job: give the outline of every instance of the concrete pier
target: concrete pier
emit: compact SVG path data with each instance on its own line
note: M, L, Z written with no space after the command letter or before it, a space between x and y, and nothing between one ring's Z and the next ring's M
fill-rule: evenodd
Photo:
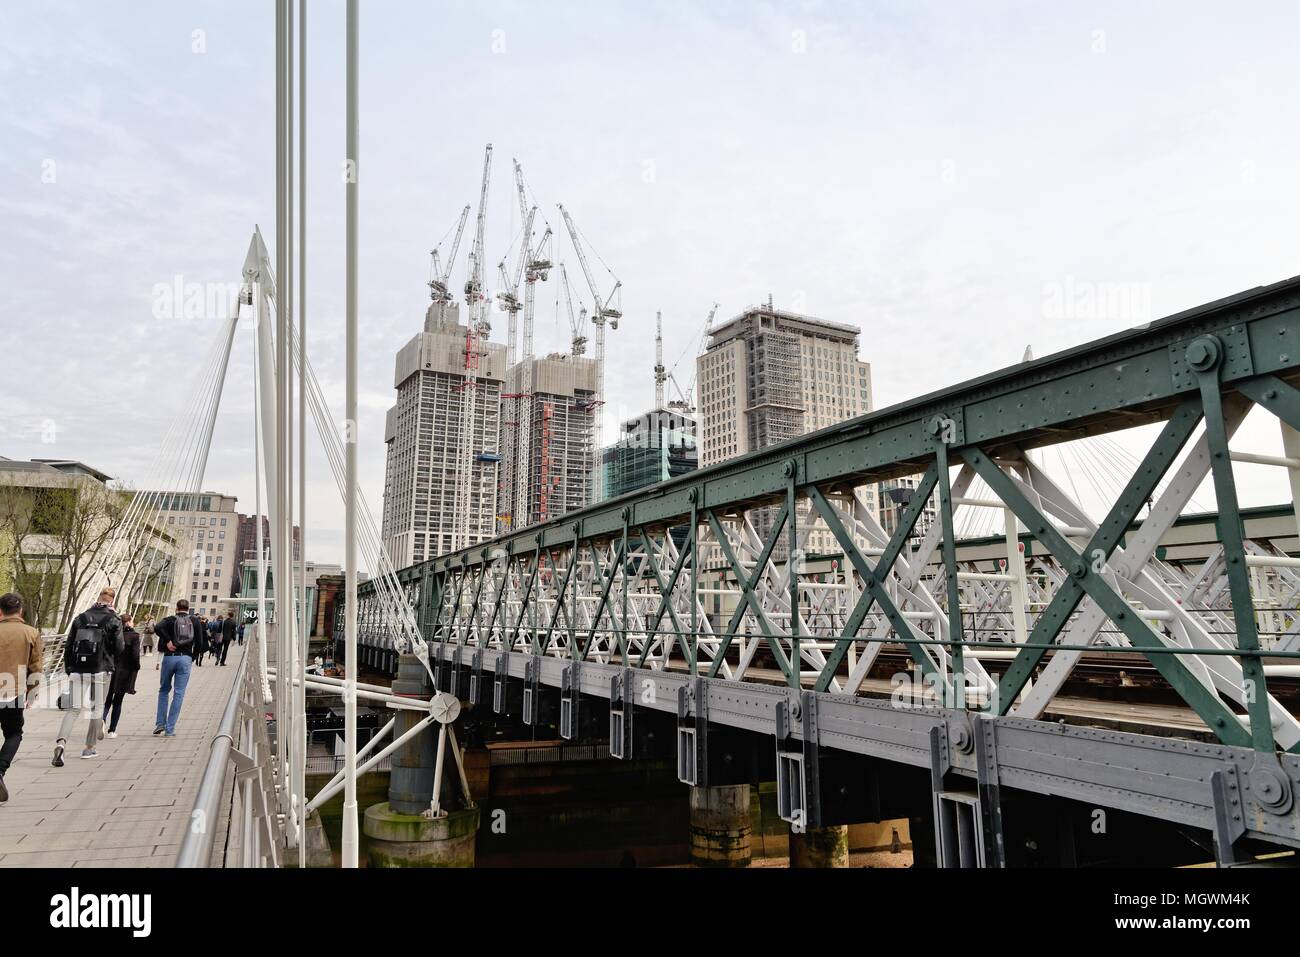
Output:
M475 845L479 822L478 807L452 811L436 819L396 812L388 802L366 808L363 829L368 839L368 862L371 867L394 868L472 868L475 863Z
M846 868L849 864L849 829L847 825L805 829L801 832L792 831L790 837L790 868Z
M751 866L750 784L699 788L690 788L690 835L692 864L701 867L741 868Z

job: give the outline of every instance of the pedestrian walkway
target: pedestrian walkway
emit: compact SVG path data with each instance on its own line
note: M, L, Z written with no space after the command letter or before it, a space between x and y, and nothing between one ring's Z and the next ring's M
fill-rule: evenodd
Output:
M50 764L62 714L54 707L37 707L27 712L24 738L17 759L5 778L11 799L0 806L0 867L169 867L173 865L206 762L245 649L235 645L224 668L211 659L193 669L175 737L154 736L160 655L144 657L137 681L137 694L125 698L117 738L100 740L96 759L80 759L86 728L80 723L69 738L65 766L57 769Z

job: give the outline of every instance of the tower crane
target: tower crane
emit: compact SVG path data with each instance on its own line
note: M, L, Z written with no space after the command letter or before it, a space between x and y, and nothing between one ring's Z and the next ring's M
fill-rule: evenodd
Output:
M607 297L602 297L594 279L577 230L569 213L560 203L559 208L566 225L594 302L594 310L591 317L596 327L595 355L596 365L596 388L592 403L596 410L597 428L594 440L598 442L603 430L599 426L601 414L599 410L604 403L605 326L607 322L612 330L616 330L621 316L621 282L614 276L614 285Z
M453 300L448 284L451 271L462 240L465 226L471 209L471 205L466 205L460 215L454 238L447 256L445 268L440 259L439 248L435 247L431 252L431 277L428 283L431 291L431 300L436 303L445 303Z
M580 311L577 320L575 317L571 292L564 263L560 262L560 266L562 287L564 291L567 307L567 311L572 334L572 353L575 357L584 355L588 338L581 333L587 314L585 306L580 302Z
M682 390L675 376L675 369L668 372L668 378L671 379L678 392L679 398L669 402L668 409L679 411L686 415L693 415L696 410L694 403L694 393L698 363L686 390ZM711 327L715 316L720 304L715 301L707 317L701 336L701 341Z
M524 234L520 257L520 265L525 285L522 307L517 299L519 276L518 270L510 289L510 365L514 367L515 314L522 308L524 316L522 361L518 367L517 393L513 397L516 411L510 445L511 456L507 463L508 473L504 482L505 506L510 509L510 523L513 528L527 523L530 517L530 488L532 439L534 323L537 280L545 281L552 266L550 258L551 230L548 225L535 247L531 242L537 207L528 207L525 184L520 163L516 159L513 164L518 201L525 220Z
M471 503L475 457L473 451L477 405L477 375L483 350L481 343L490 334L490 325L487 319L487 297L484 292L483 267L486 211L493 147L488 143L485 152L475 234L470 254L470 270L464 289L468 312L467 318L463 391L457 466L455 476L452 540L453 551L475 543L474 530L470 525Z
M499 279L501 287L497 297L502 309L508 313L507 352L507 367L513 367L517 359L517 344L518 340L517 315L524 307L518 297L519 284L524 273L525 266L531 259L531 237L533 224L537 209L534 205L524 216L523 237L517 263L512 275L508 272L505 258L499 264Z
M665 385L667 377L663 360L662 313L657 311L656 316L655 359L654 373L655 389L655 410L663 409L665 405Z

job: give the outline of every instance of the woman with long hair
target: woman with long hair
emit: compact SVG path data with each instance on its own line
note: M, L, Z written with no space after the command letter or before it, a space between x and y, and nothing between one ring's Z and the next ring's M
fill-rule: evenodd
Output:
M107 736L114 739L117 735L116 730L118 725L125 696L136 692L136 679L140 666L142 641L141 636L134 627L133 615L127 614L122 616L123 651L117 658L108 689L103 718L108 724Z

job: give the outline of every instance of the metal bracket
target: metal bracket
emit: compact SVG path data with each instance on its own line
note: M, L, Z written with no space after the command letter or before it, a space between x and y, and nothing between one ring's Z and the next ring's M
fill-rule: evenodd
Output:
M792 708L789 698L776 702L776 764L778 817L788 822L797 834L807 828L819 826L820 817L818 775L816 696L804 690L800 695L797 706ZM803 732L802 741L793 741L794 721L796 717L802 724Z
M574 740L577 734L579 701L581 688L580 681L580 662L575 659L563 673L560 704L560 737L565 740Z
M497 714L503 714L506 704L506 683L509 672L509 652L503 652L497 657L493 685L493 711Z
M450 675L449 687L445 690L459 698L460 692L460 676L461 670L463 645L457 645L453 653Z
M1219 867L1231 867L1238 863L1235 851L1235 844L1247 830L1243 808L1243 801L1238 770L1234 764L1226 762L1223 768L1211 774L1211 788L1214 804L1214 840L1216 860Z
M632 668L624 668L622 672L611 677L609 748L611 757L626 760L632 758L632 730L634 695L634 677Z
M1247 330L1244 324L1239 323L1225 330L1214 330L1223 348L1221 363L1221 380L1225 382L1254 375L1253 362ZM1175 343L1168 346L1172 386L1179 391L1193 391L1199 388L1198 373L1192 369L1187 357L1187 349L1201 334Z
M476 705L480 703L481 695L481 683L483 663L483 651L479 648L473 655L470 675L468 700L469 704Z
M678 780L688 785L702 787L707 786L706 750L707 718L706 686L700 677L678 688L677 759Z
M540 694L540 681L541 659L535 655L531 655L526 659L524 688L523 695L523 723L532 726L537 725Z
M996 723L984 717L975 717L975 750L977 777L978 808L981 818L981 833L984 865L999 868L1006 867L1006 860L1000 802L1000 775L997 757Z
M433 686L435 691L439 691L443 690L443 677L444 667L441 650L442 643L434 643L430 645L430 656L432 659L432 668Z

